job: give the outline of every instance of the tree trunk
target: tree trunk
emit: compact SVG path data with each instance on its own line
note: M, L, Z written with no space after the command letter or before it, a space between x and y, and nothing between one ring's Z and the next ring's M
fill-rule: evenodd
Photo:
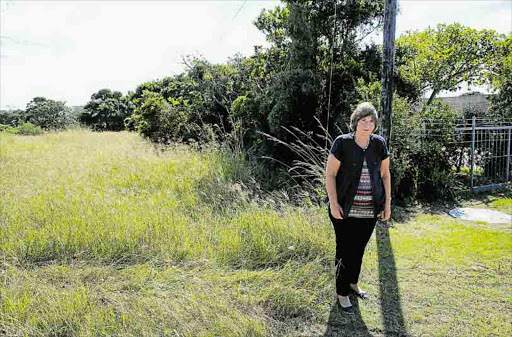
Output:
M431 103L435 97L439 92L439 91L440 90L434 89L432 93L427 102L427 106L431 104Z

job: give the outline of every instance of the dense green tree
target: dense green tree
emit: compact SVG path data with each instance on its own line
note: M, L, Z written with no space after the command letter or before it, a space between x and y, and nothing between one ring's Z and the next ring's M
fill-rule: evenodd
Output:
M120 131L124 129L124 120L133 113L134 105L127 97L123 96L121 92L116 91L112 91L109 89L102 89L91 95L91 99L84 107L84 111L80 117L80 121L88 126L91 126L93 130L100 131Z
M497 94L492 96L488 116L504 119L511 123L512 115L512 33L509 33L506 39L500 42L497 49L498 61L489 70L488 77L493 87L497 92Z
M189 58L187 65L188 65L187 74L194 83L196 92L200 94L201 98L200 118L202 123L214 125L217 130L222 133L227 133L231 131L230 114L231 116L231 106L234 100L242 93L235 80L236 70L232 63L222 64L212 64L204 59L194 58Z
M20 109L13 109L11 110L0 110L0 124L7 125L12 126L10 127L15 127L23 123L24 121L24 111Z
M321 137L315 138L322 133L318 120L334 135L340 131L333 124L343 127L357 99L355 88L358 78L378 77L380 72L380 52L376 46L362 47L361 40L373 29L379 27L382 17L383 1L361 2L331 1L284 1L283 5L270 10L264 10L255 21L255 25L265 34L271 46L265 48L256 47L254 55L245 62L251 69L251 90L237 108L237 114L259 118L258 122L252 122L250 126L259 127L254 132L262 132L278 138L284 142L294 141L296 137L287 130L297 129L313 134L313 141L322 142ZM296 154L288 150L280 143L269 142L268 137L252 136L251 144L258 146L256 153L289 164L296 158ZM332 86L329 80L332 65ZM250 129L247 134L252 135Z
M439 24L436 29L429 28L423 31L408 32L397 40L397 50L400 50L399 56L403 64L398 67L401 77L407 79L416 86L421 93L432 90L427 104L431 103L438 93L443 90L452 91L458 90L463 82L470 84L481 84L487 80L487 73L492 66L497 63L500 57L499 46L504 37L493 30L478 30L456 23L454 24Z
M490 107L488 113L485 115L491 118L496 118L497 123L501 122L512 123L512 82L509 81L504 83L500 88L496 95L491 96L490 101Z
M24 121L29 122L46 130L54 130L63 129L77 122L73 117L72 110L64 104L66 102L56 101L42 97L36 97L28 103L24 112Z

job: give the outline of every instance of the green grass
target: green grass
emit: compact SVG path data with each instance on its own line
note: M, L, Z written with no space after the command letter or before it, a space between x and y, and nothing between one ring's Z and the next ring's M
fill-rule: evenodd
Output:
M29 137L0 133L0 256L2 263L0 278L0 331L7 336L413 336L510 336L512 332L512 232L509 225L463 222L444 215L418 214L389 228L380 225L368 245L360 282L374 296L368 302L358 302L358 314L351 318L342 315L333 303L334 283L333 275L334 233L323 207L294 207L276 198L252 197L242 183L232 181L233 176L244 177L247 166L242 159L210 148L199 153L181 145L162 150L130 133L98 133L76 130ZM510 198L492 200L491 207L507 211L510 207Z
M490 203L490 207L494 208L503 212L510 214L512 214L512 198L501 198Z

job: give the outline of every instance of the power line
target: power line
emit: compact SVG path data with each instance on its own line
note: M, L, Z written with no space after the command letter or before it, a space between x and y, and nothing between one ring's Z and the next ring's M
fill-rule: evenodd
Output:
M246 4L247 0L244 0L244 1L239 9L232 19L233 20L236 18L241 11L245 4Z

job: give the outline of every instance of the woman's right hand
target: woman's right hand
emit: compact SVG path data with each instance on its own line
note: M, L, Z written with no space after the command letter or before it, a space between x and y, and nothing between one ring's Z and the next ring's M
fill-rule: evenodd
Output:
M343 210L341 206L337 203L331 203L330 206L331 215L336 219L343 219L342 214L343 214Z

